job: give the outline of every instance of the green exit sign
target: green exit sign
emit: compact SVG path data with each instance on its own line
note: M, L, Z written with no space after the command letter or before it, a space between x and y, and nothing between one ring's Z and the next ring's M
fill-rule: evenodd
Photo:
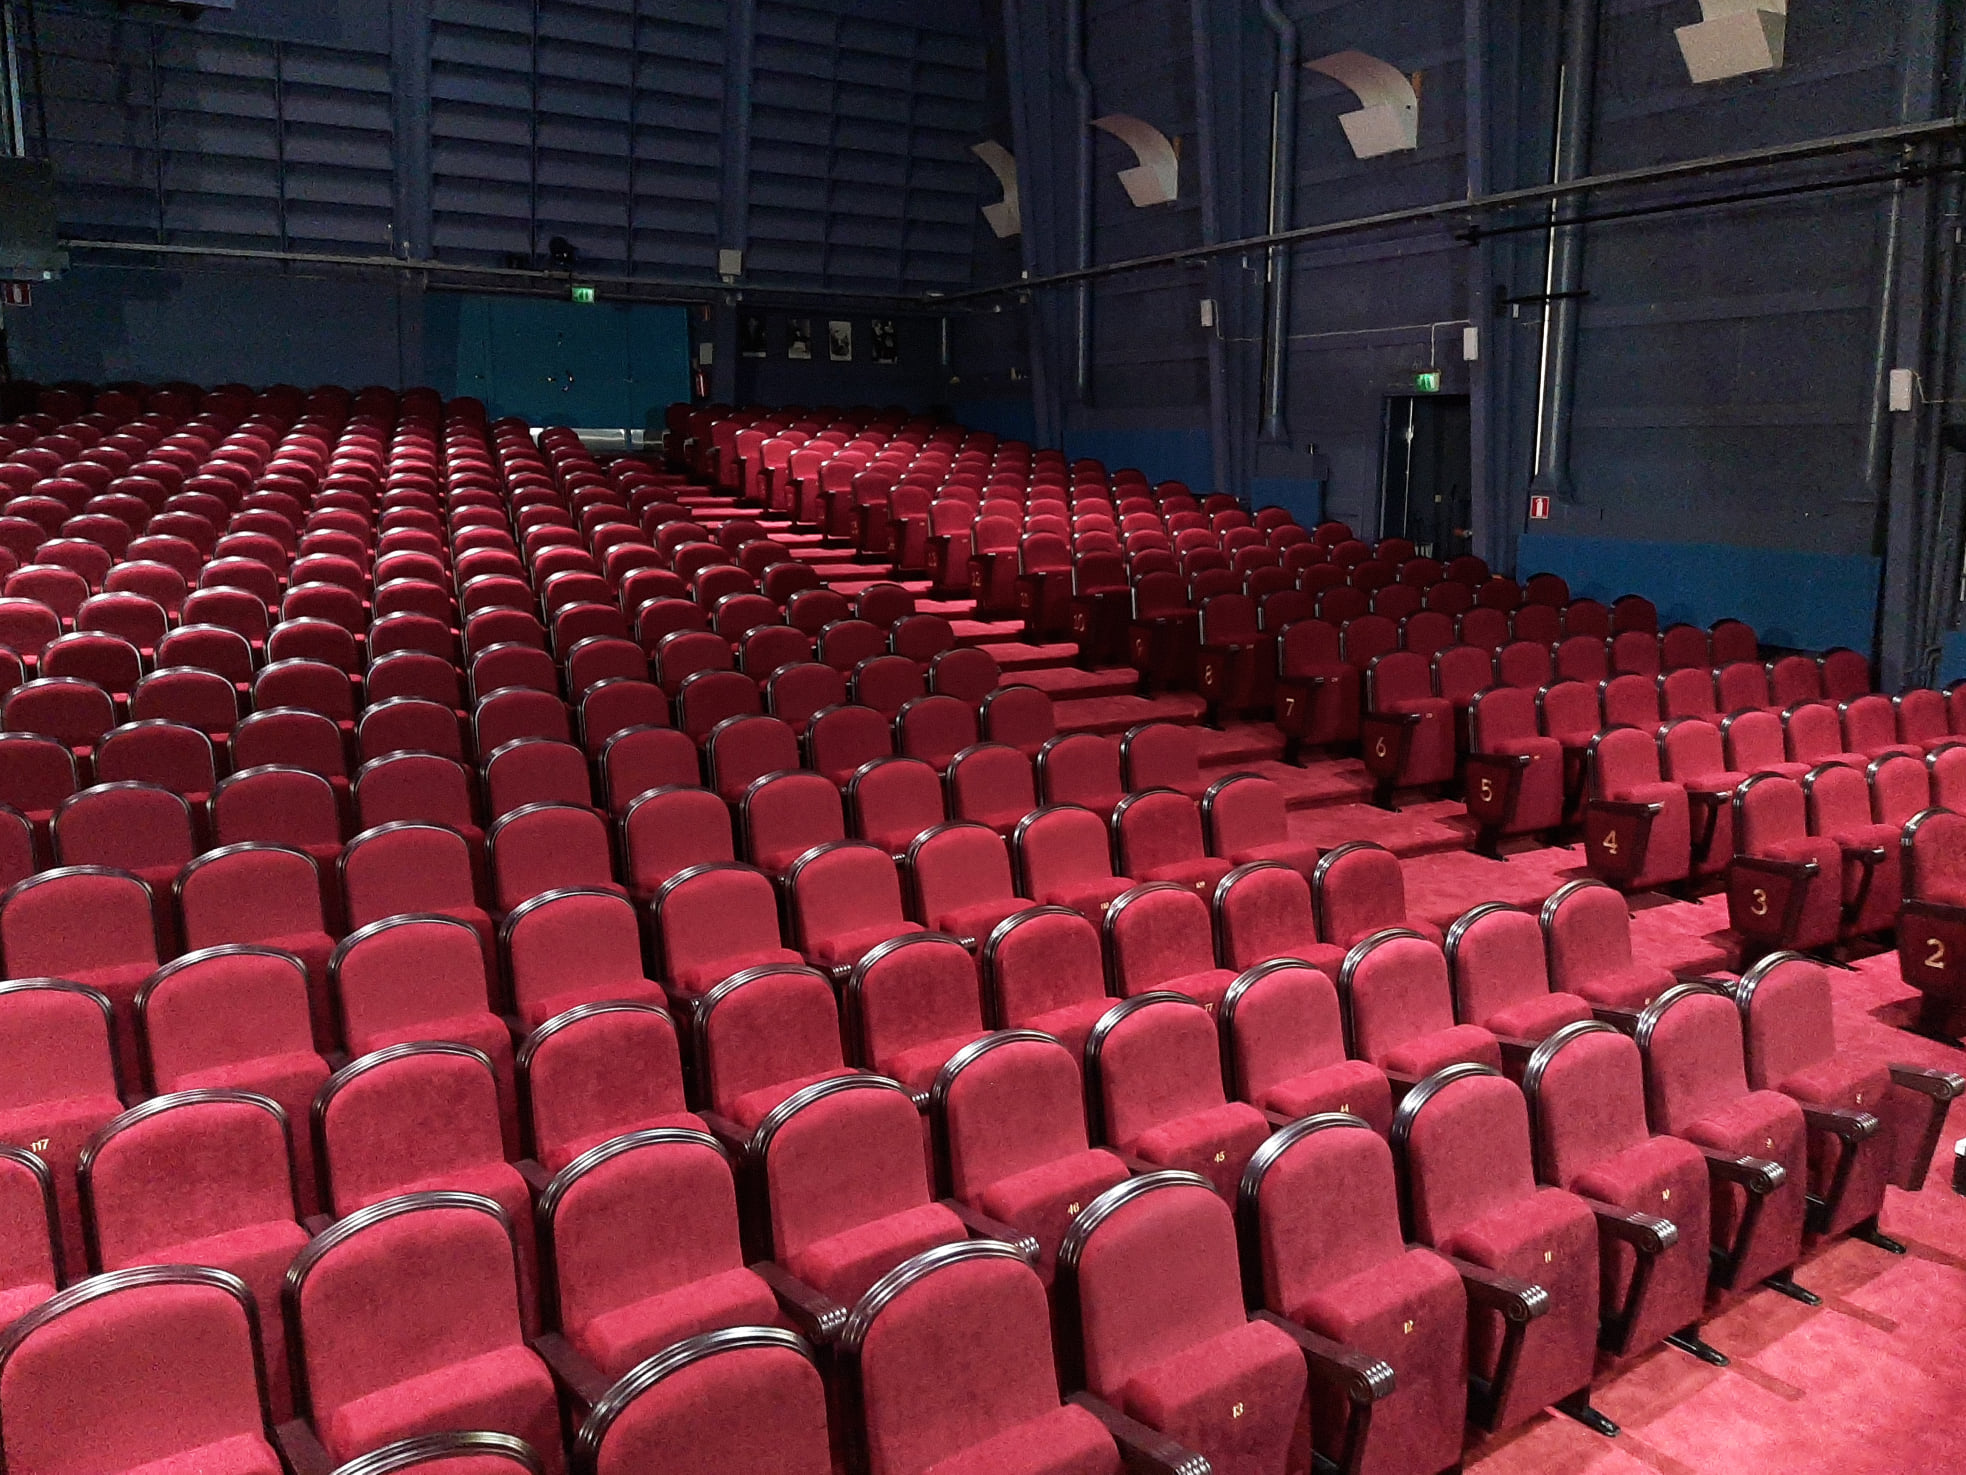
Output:
M574 303L585 304L594 304L597 299L595 287L590 285L572 285L571 290L571 299Z
M1439 393L1441 386L1441 374L1439 370L1418 371L1414 376L1414 387L1416 392L1426 394Z

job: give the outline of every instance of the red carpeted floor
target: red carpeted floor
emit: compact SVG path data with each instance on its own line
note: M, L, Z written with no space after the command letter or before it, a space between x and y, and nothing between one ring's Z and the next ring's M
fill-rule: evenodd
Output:
M1966 1108L1955 1105L1922 1192L1888 1190L1881 1228L1909 1246L1905 1257L1844 1239L1808 1251L1795 1278L1824 1299L1813 1309L1764 1289L1712 1306L1703 1336L1733 1361L1719 1370L1669 1347L1599 1371L1592 1402L1624 1430L1609 1440L1555 1414L1467 1448L1467 1469L1492 1475L1966 1475L1966 1199L1951 1192L1951 1154L1966 1125ZM1247 768L1285 786L1293 836L1328 847L1354 840L1375 840L1403 857L1410 913L1443 925L1486 900L1533 908L1565 882L1585 875L1575 847L1526 848L1497 861L1472 854L1473 832L1458 801L1402 795L1397 810L1374 809L1361 764L1345 756L1311 756L1300 768L1280 762L1281 741L1270 724L1233 723L1220 730L1197 726L1203 774L1210 779ZM963 643L988 644L1011 680L1040 686L1054 694L1059 729L1118 734L1146 720L1200 724L1204 703L1186 691L1141 697L1133 671L1079 671L1072 645L1029 646L1015 622L977 621L967 600L939 600L912 582L921 609L951 617ZM1900 981L1895 954L1887 951L1832 974L1839 1047L1884 1062L1903 1062L1966 1072L1966 1052L1906 1033L1915 994ZM1732 971L1741 959L1719 894L1687 900L1648 894L1632 898L1634 950L1680 973ZM814 545L807 556L847 593L881 578L887 570Z

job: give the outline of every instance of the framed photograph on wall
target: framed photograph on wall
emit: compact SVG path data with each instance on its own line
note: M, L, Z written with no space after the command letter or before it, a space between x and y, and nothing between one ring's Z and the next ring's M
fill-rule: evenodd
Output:
M787 320L787 358L791 360L808 360L812 359L812 328L810 319L795 318Z
M767 352L766 324L764 316L759 313L745 313L740 315L738 333L740 355L744 357L763 358Z
M854 356L853 325L849 320L831 320L828 326L829 359L834 362L851 362Z
M892 365L899 362L898 341L895 321L891 319L872 319L871 324L872 358L876 364Z

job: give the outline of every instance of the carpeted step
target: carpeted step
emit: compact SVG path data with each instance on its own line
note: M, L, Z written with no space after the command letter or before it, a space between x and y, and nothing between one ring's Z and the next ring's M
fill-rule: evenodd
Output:
M1058 701L1137 694L1139 674L1130 668L1115 668L1088 672L1075 666L1054 666L1031 671L1025 677L1026 683L1047 691Z
M1163 721L1187 724L1198 723L1206 707L1199 697L1189 693L1173 693L1151 698L1128 695L1104 696L1058 702L1054 708L1058 731L1087 731L1109 735L1118 735L1143 722Z
M1032 671L1071 664L1076 659L1077 649L1075 644L1032 645L1017 641L976 641L978 645L998 661L1000 669L1008 676L1014 674L1021 676Z
M1358 805L1369 797L1373 785L1358 760L1324 760L1303 769L1271 758L1257 760L1201 763L1202 775L1211 782L1231 773L1252 772L1277 783L1284 791L1286 807L1292 810L1339 804ZM1199 728L1204 735L1210 730Z
M1403 865L1408 914L1444 928L1474 907L1490 901L1537 911L1546 897L1567 882L1588 875L1576 847L1542 849L1505 860L1490 859L1465 851L1445 851L1411 857Z
M1474 827L1461 803L1449 799L1414 804L1397 811L1382 810L1367 804L1349 803L1294 809L1288 814L1291 839L1309 841L1324 851L1355 840L1370 840L1403 857L1470 848L1475 840Z

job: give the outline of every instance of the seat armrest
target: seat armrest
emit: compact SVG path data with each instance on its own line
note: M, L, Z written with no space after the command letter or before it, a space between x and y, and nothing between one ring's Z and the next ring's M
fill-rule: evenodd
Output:
M1878 1118L1868 1112L1800 1103L1807 1126L1812 1130L1825 1131L1835 1136L1846 1146L1854 1146L1874 1136L1882 1126Z
M275 1439L283 1464L292 1475L329 1475L337 1467L306 1420L296 1419L276 1427Z
M1786 1168L1774 1161L1726 1154L1713 1149L1701 1147L1711 1175L1745 1188L1750 1194L1760 1197L1772 1194L1786 1182Z
M1753 871L1761 871L1795 881L1813 880L1820 872L1820 864L1814 860L1801 861L1747 854L1737 854L1731 861L1731 865Z
M531 1346L546 1364L556 1383L580 1408L591 1409L613 1384L559 1333L546 1333L533 1340Z
M1609 1006L1597 1005L1592 1010L1594 1019L1599 1022L1608 1024L1629 1036L1636 1034L1640 1015L1636 1012L1614 1008Z
M1505 770L1525 771L1535 762L1532 754L1515 754L1480 752L1470 752L1464 755L1466 764L1473 767L1487 767Z
M1507 1322L1526 1323L1547 1314L1552 1308L1549 1292L1539 1285L1504 1275L1451 1255L1440 1255L1461 1276L1471 1304L1480 1308L1499 1311Z
M1120 1158L1130 1175L1138 1177L1163 1171L1163 1167L1132 1154L1113 1149L1116 1156Z
M1734 994L1739 982L1737 978L1721 975L1674 972L1675 983L1700 984L1713 988L1730 996Z
M1149 1427L1132 1419L1091 1393L1079 1391L1066 1401L1088 1411L1104 1426L1119 1448L1123 1469L1130 1475L1205 1475L1212 1468L1206 1459Z
M1370 1404L1390 1396L1396 1384L1394 1369L1384 1361L1356 1351L1267 1310L1257 1310L1250 1318L1276 1327L1292 1338L1305 1353L1311 1378L1344 1393L1353 1404Z
M1392 710L1374 710L1363 714L1366 719L1399 726L1403 728L1415 728L1425 720L1423 713Z
M1521 1071L1526 1069L1527 1062L1541 1042L1518 1037L1496 1034L1495 1038L1501 1051L1506 1072L1513 1078L1518 1078Z
M536 1200L543 1195L552 1182L553 1176L538 1161L531 1159L521 1159L514 1166L533 1194Z
M1951 1101L1966 1093L1966 1077L1949 1072L1903 1064L1894 1064L1889 1067L1892 1080L1894 1084L1930 1097L1937 1101Z
M1663 810L1663 803L1605 799L1592 799L1589 807L1609 814L1651 819L1656 818Z
M816 1345L831 1345L844 1328L849 1310L797 1278L775 1261L760 1261L748 1267L765 1281L776 1297L781 1308L794 1323L798 1331Z
M1039 1254L1039 1245L1034 1237L989 1216L955 1198L946 1198L939 1201L960 1219L972 1239L994 1240L1009 1244L1029 1263L1035 1265Z
M1669 1220L1627 1210L1578 1194L1596 1216L1601 1230L1630 1245L1643 1256L1658 1256L1675 1245L1679 1238L1678 1226Z
M732 1120L706 1109L697 1113L710 1132L732 1155L741 1164L747 1151L750 1135Z
M334 1216L327 1214L317 1214L304 1217L300 1223L310 1239L317 1237L333 1225L335 1221Z

